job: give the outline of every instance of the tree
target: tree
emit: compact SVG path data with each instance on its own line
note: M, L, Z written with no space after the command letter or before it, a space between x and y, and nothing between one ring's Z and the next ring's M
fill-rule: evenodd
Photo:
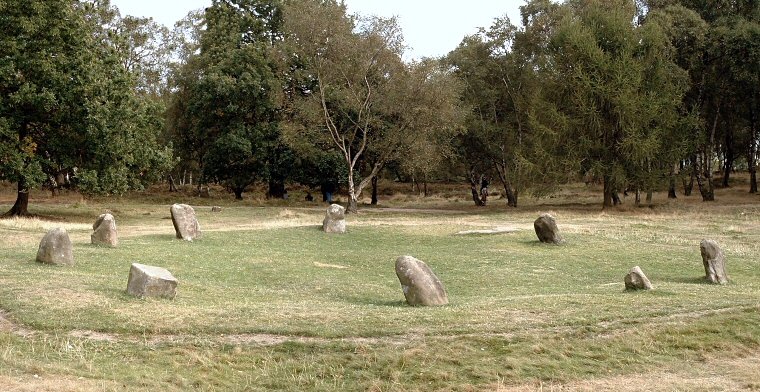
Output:
M591 1L572 1L565 4L570 10L560 21L551 39L549 48L556 70L553 79L557 80L554 98L557 106L566 119L565 139L579 154L584 171L604 181L604 207L612 206L616 193L630 184L651 190L652 182L659 178L666 178L671 166L667 164L673 157L667 146L663 145L664 136L678 126L678 104L686 87L686 74L672 60L673 50L661 27L655 23L635 24L636 8L633 1L619 0L611 2Z
M120 64L118 54L104 37L108 36L108 26L103 16L108 14L109 2L52 1L0 2L0 28L3 32L0 45L0 143L3 147L0 162L0 178L18 183L17 201L6 215L27 215L30 189L59 171L76 171L80 189L86 193L120 193L130 189L139 188L155 179L157 171L171 163L171 151L158 145L155 138L156 126L160 126L160 116L135 97L132 77Z
M192 52L177 76L178 83L172 107L172 123L186 157L197 161L206 180L220 182L233 191L238 200L249 185L258 180L269 180L271 194L281 196L284 191L284 175L289 171L282 167L289 163L287 151L280 139L279 123L280 119L281 87L273 44L280 39L281 14L278 1L229 0L215 0L205 12L206 29L201 33L198 54Z
M432 132L454 128L451 116L457 113L452 89L442 89L450 80L445 72L427 63L408 66L402 62L403 40L396 19L369 18L359 19L348 16L344 5L333 0L317 1L296 0L288 3L285 18L289 53L300 67L295 78L302 81L301 97L296 104L296 110L304 113L303 118L310 118L299 131L306 135L314 135L309 128L318 127L317 137L330 140L343 157L348 173L349 212L357 211L358 200L363 190L389 161L398 156L416 140L423 140ZM368 173L359 181L358 169L368 150L372 150L374 158Z

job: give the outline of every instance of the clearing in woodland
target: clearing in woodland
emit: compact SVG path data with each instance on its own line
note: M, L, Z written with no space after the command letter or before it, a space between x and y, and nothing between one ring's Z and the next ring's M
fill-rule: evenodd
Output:
M267 202L250 199L235 203L226 194L209 200L179 195L82 200L75 196L33 195L30 210L43 218L1 220L0 229L0 389L13 391L354 390L399 391L436 390L619 390L760 390L760 202L738 187L719 190L715 203L700 203L698 195L671 201L656 193L654 208L634 208L629 200L621 209L600 210L599 189L577 185L551 199L527 200L519 209L507 209L503 200L489 200L489 206L477 208L467 202L467 190L428 198L396 194L380 200L387 208L367 207L347 217L348 233L329 236L319 230L326 205L302 202L293 191L291 201ZM407 307L393 267L396 257L409 254L426 262L444 283L451 303L441 308ZM129 266L135 262L168 268L180 281L175 300L139 299L125 294ZM34 262L39 240L50 227L65 226L74 244L75 267L57 267ZM706 284L698 245L703 238L714 238L724 249L730 283L724 286ZM168 206L176 201L195 205L204 238L191 243L175 239ZM91 224L106 209L116 217L120 243L115 249L90 246ZM567 243L559 246L539 244L531 225L540 212L552 212ZM624 292L623 275L638 264L656 287L648 292ZM0 209L10 208L14 194L0 195ZM222 212L211 213L211 203L223 206Z

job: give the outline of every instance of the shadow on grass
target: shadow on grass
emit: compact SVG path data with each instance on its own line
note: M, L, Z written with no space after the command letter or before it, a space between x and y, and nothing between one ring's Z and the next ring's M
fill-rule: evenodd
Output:
M698 277L673 277L662 279L664 281L672 283L698 284L701 285L712 285L703 275Z
M362 305L368 305L384 307L394 307L398 308L403 307L409 307L404 300L389 300L385 299L364 297L348 296L342 296L341 299L353 304Z

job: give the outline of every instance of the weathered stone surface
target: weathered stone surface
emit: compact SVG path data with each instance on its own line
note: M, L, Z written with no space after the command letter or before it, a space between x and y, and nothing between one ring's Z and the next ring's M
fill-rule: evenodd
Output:
M169 271L164 268L133 263L130 268L127 291L128 294L140 297L158 297L171 299L175 298L178 281Z
M401 256L396 261L395 266L395 270L402 287L403 292L407 303L412 306L438 306L448 304L448 298L443 285L426 263L411 256Z
M217 206L213 206L211 210L211 212L217 213L222 211L222 207Z
M705 239L700 242L700 249L707 280L711 283L716 284L724 284L728 283L728 277L725 268L725 260L724 255L719 245L713 240Z
M639 266L635 266L624 278L625 286L626 290L649 290L654 289L649 279L645 275Z
M171 212L172 220L176 233L176 238L188 241L192 241L195 239L201 238L202 234L196 216L194 209L190 206L185 204L175 204L171 206Z
M73 245L65 229L60 227L49 230L41 240L36 258L37 262L60 265L74 265L73 250Z
M534 228L539 241L544 243L561 244L564 240L560 234L554 217L548 213L544 213L538 217L534 223Z
M341 206L336 204L331 204L326 211L326 215L323 221L323 231L327 233L337 233L342 234L346 232L345 212L345 208Z
M114 247L118 245L118 235L116 227L115 218L110 214L101 214L97 219L93 225L94 232L91 235L91 244L104 245Z

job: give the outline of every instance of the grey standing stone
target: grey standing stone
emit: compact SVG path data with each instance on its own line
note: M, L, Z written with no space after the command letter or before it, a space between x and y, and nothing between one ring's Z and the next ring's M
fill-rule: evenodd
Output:
M395 270L402 287L403 292L407 303L412 306L438 306L448 304L448 298L443 285L426 263L411 256L401 256L396 261L395 266Z
M133 263L130 268L127 291L128 294L139 297L158 297L171 299L175 298L178 281L169 271L164 268Z
M115 219L112 215L107 213L108 214L101 214L97 219L93 225L94 232L91 235L91 243L98 245L106 245L112 247L118 246L118 236L116 226Z
M707 280L711 283L716 284L727 284L728 279L725 268L725 260L724 255L719 245L713 240L705 239L700 242L700 249Z
M626 290L649 290L654 289L649 279L645 275L639 266L635 266L624 278L625 286Z
M327 233L337 233L342 234L346 232L345 212L345 208L341 206L336 204L331 204L326 211L326 215L323 221L323 231Z
M182 239L186 241L192 241L195 239L201 238L202 233L194 210L191 206L184 204L175 204L171 206L171 211L172 221L176 232L176 236L178 239Z
M49 230L43 238L40 243L36 258L37 262L60 265L74 265L73 252L73 245L65 229L60 227Z
M544 243L561 244L564 240L560 234L556 223L556 219L551 215L546 212L538 217L534 223L534 228L537 236L540 242Z

